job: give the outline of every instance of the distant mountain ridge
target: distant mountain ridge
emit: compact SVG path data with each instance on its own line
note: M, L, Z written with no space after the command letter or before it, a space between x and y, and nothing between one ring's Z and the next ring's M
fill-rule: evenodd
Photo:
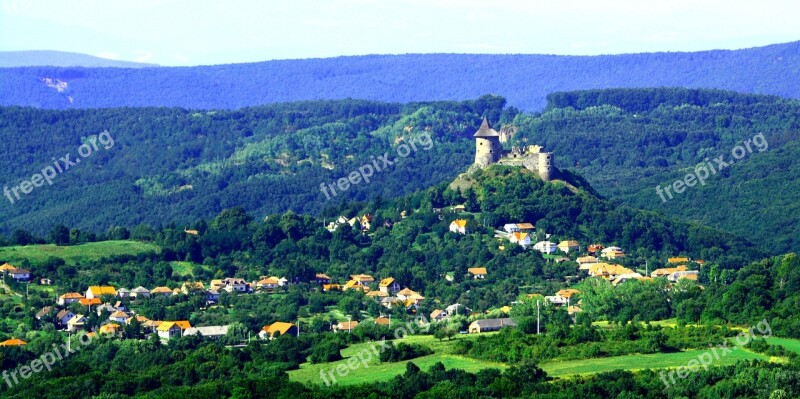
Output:
M116 60L99 57L78 53L49 50L31 50L29 51L4 51L0 52L0 68L36 66L77 67L107 67L130 68L157 67L159 64L133 62Z
M488 94L504 95L509 105L528 111L539 111L545 107L547 94L554 92L606 88L676 87L725 89L744 93L767 94L800 99L800 41L740 50L719 50L684 53L654 53L594 56L437 54L375 55L207 66L146 68L22 67L0 69L0 78L9 88L0 92L0 105L31 106L50 109L137 106L170 106L194 109L230 109L281 102L354 98L390 102L465 100ZM42 83L43 78L66 82L68 88L61 93Z

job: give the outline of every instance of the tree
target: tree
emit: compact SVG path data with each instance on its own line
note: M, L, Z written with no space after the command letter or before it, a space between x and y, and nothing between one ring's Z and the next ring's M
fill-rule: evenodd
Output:
M70 244L70 229L63 225L59 224L53 228L50 234L50 238L53 243L59 246L68 245Z

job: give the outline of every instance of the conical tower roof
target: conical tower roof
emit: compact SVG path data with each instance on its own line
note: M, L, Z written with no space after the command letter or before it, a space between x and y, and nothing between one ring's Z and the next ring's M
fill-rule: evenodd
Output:
M486 117L484 117L483 121L480 127L473 137L500 137L498 132L492 128Z

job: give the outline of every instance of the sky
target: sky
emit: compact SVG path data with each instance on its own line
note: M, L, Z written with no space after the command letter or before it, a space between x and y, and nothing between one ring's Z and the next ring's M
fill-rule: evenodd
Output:
M800 3L796 0L725 1L707 0L634 1L628 0L360 0L222 0L0 0L0 51L33 50L56 50L83 53L107 58L172 66L222 64L271 60L371 54L438 53L541 54L582 55L745 48L800 40Z

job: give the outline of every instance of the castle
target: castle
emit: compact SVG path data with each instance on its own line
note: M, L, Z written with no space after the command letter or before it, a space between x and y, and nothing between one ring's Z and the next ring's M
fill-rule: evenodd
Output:
M500 134L490 126L487 118L484 119L478 131L473 136L476 140L476 144L475 165L482 168L494 163L505 165L520 166L537 173L544 181L550 181L554 175L553 154L549 152L542 152L542 147L537 145L533 145L525 147L512 147L512 151L504 151L500 139Z

